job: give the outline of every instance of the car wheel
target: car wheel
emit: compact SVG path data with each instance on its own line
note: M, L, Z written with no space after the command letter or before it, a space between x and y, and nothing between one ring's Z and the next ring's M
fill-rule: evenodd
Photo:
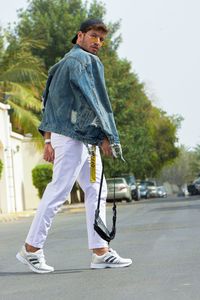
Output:
M132 202L132 197L130 198L126 198L126 202L129 203L127 202Z

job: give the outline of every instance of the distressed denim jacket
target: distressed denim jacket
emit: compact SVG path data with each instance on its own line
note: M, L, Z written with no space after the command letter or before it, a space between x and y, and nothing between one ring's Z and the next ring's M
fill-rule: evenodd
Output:
M119 138L114 119L112 110L105 86L104 73L103 65L97 56L85 51L76 44L61 60L50 69L45 92L44 93L45 104L42 121L39 127L39 132L53 132L74 138L88 144L100 145L106 135L111 144L119 144Z

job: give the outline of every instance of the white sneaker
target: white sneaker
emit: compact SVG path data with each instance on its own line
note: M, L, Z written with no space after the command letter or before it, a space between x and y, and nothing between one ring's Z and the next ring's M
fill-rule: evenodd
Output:
M123 258L118 255L117 252L110 248L108 252L101 256L96 255L94 252L92 256L91 268L94 269L114 268L126 267L132 264L132 260L127 258Z
M27 252L25 248L25 246L23 246L20 252L17 253L16 258L21 262L24 264L27 264L32 271L38 273L46 273L53 272L54 270L54 268L50 266L47 265L45 259L43 251L43 249L39 249L39 250L33 253L31 252Z

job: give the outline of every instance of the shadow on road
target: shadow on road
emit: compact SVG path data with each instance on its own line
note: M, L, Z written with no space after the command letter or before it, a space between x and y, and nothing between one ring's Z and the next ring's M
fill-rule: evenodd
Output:
M51 273L40 274L29 271L25 272L0 272L0 277L9 276L31 276L35 275L36 276L40 275L44 276L64 274L71 273L79 273L85 271L91 271L91 269L89 268L80 268L82 269L78 268L80 269L73 269L61 270L57 270Z

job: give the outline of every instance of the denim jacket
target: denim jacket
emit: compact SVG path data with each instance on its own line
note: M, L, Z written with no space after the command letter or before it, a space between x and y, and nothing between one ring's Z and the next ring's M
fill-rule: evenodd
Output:
M98 57L84 50L80 46L76 45L61 60L50 69L45 92L44 93L44 100L45 104L42 121L39 127L39 132L53 132L67 136L81 141L87 144L92 144L99 145L106 136L112 144L119 144L119 139L110 102L106 91L103 66Z

